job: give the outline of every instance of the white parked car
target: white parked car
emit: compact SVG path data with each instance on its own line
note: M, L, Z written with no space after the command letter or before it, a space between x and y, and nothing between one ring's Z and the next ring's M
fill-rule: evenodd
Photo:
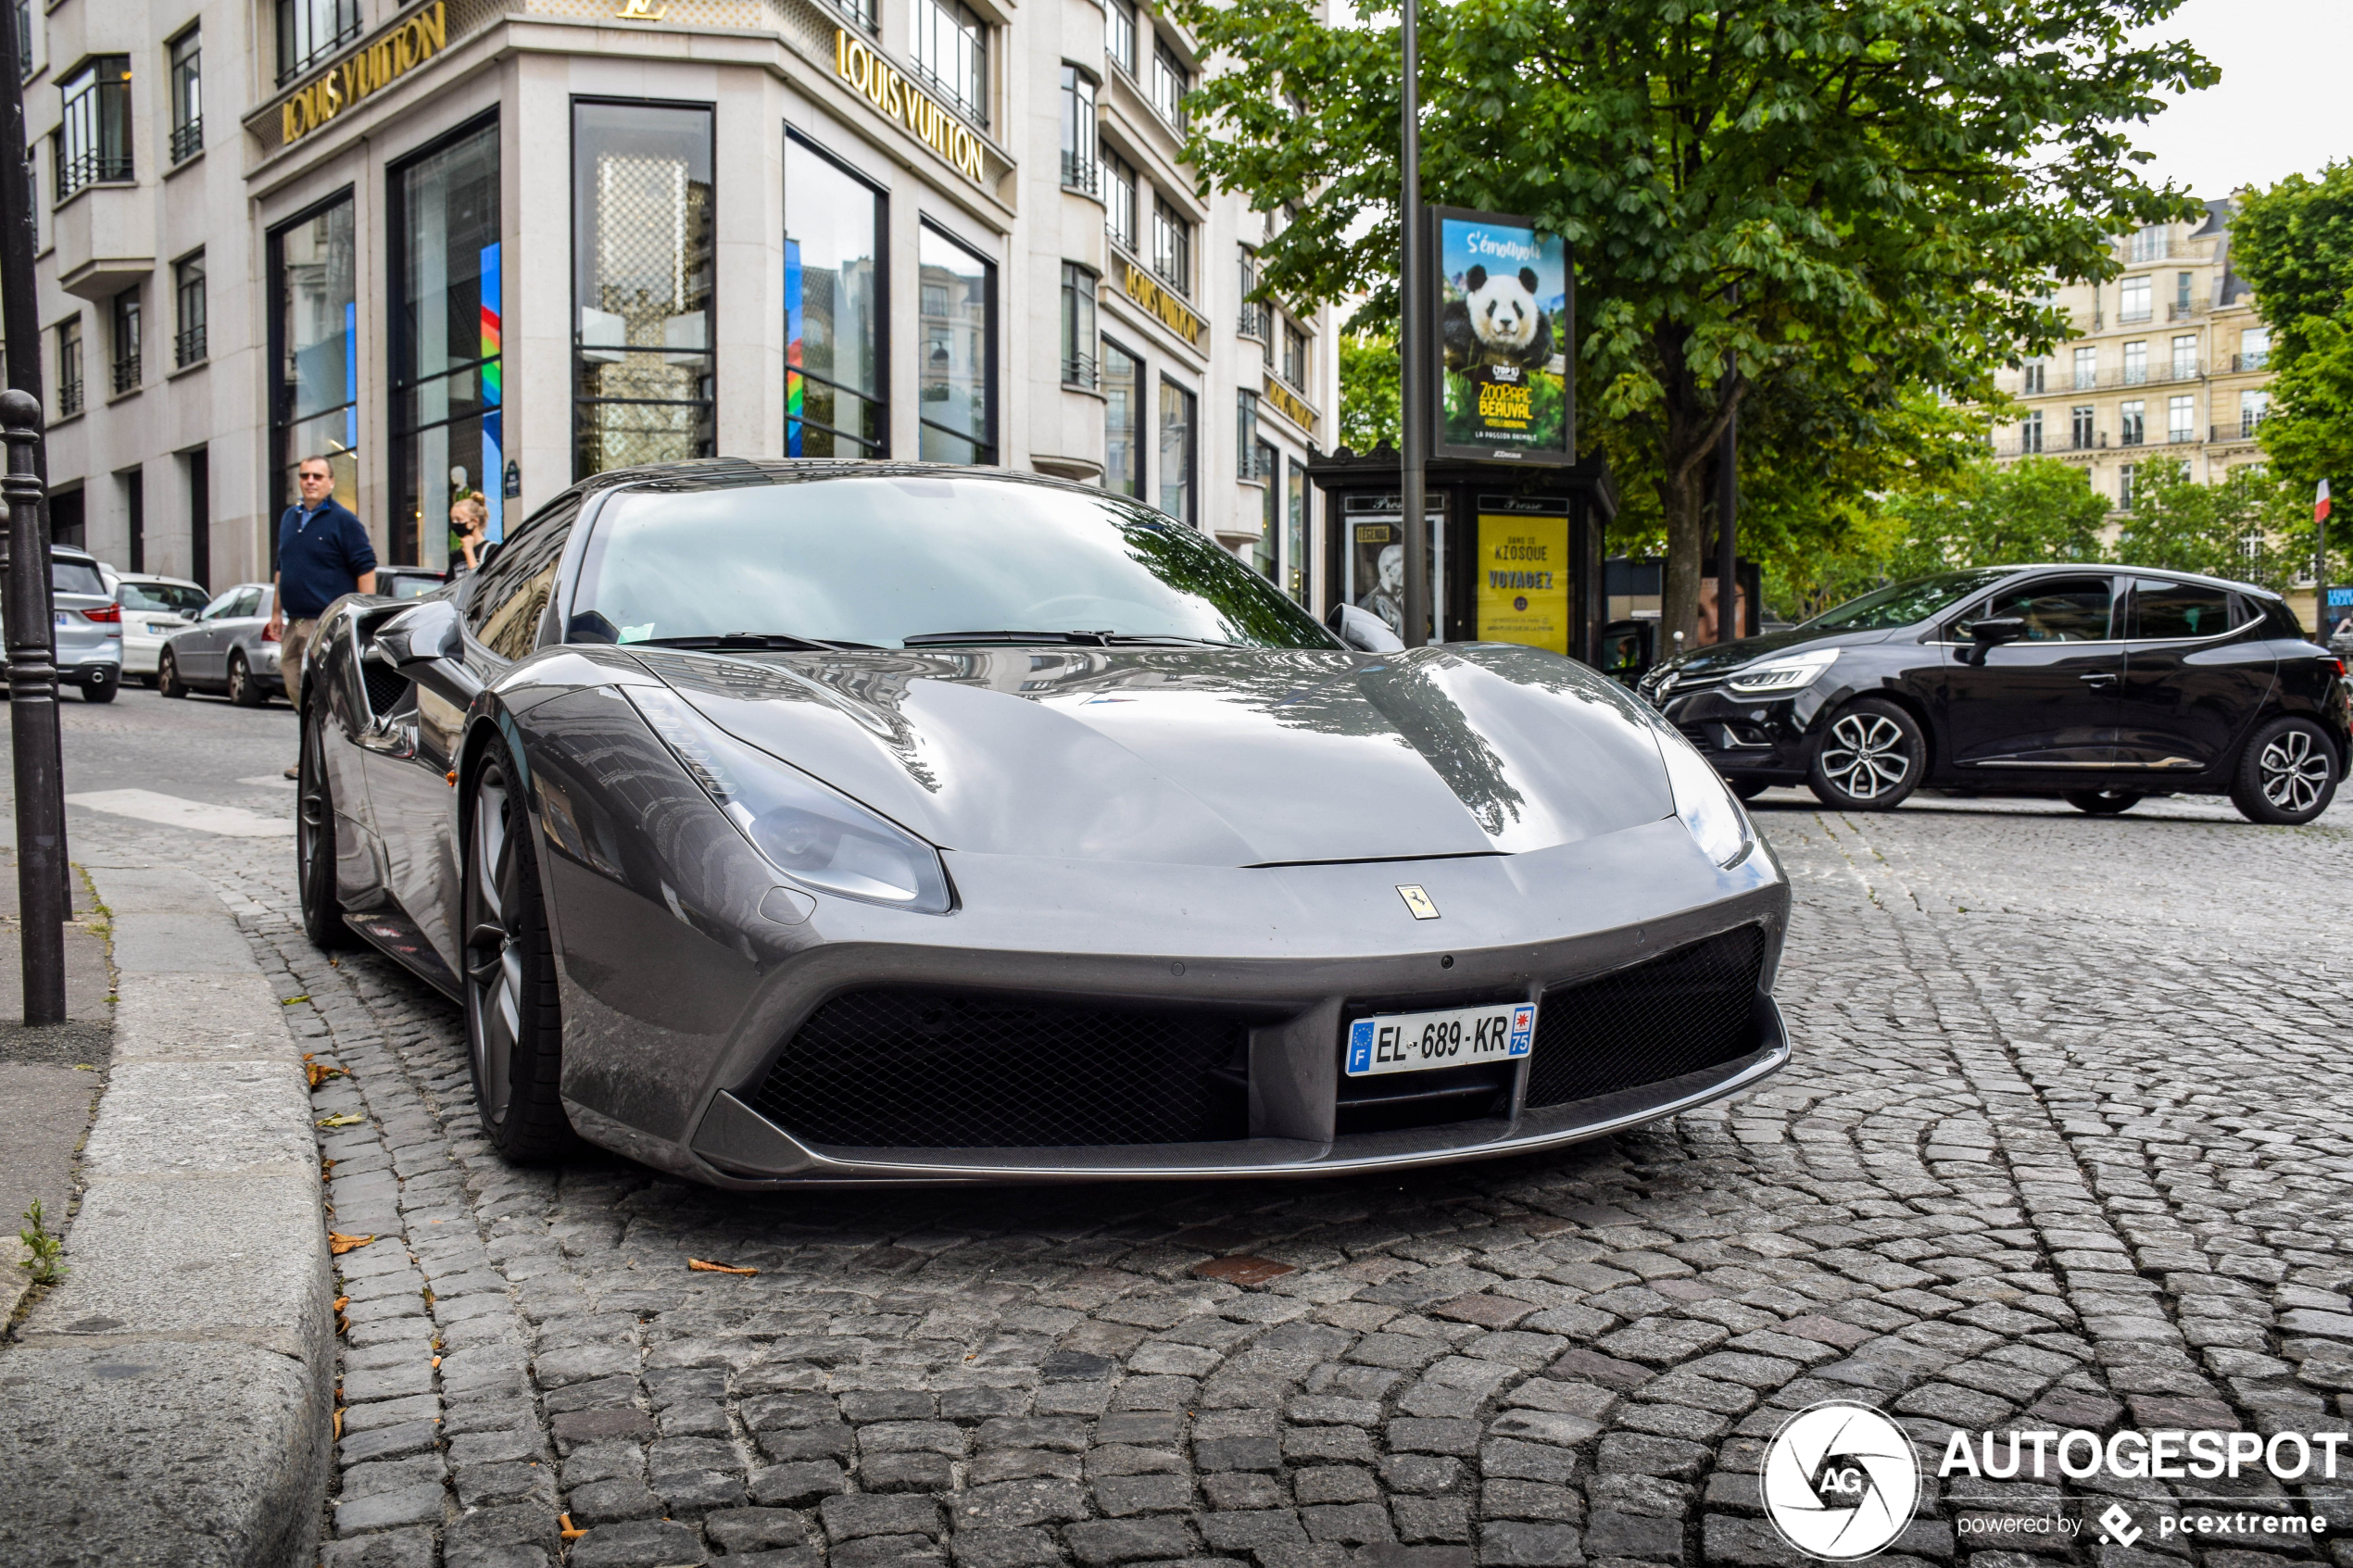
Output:
M122 616L123 674L126 679L152 684L156 679L160 651L168 636L190 625L212 597L202 585L187 580L145 573L112 573L115 598Z

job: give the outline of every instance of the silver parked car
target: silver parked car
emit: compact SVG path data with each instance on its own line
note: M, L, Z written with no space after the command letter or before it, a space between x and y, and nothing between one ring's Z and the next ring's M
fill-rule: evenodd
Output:
M238 706L260 707L273 695L283 695L279 642L266 635L275 590L268 583L243 583L225 590L202 609L193 625L170 636L158 658L157 687L165 697L184 697L193 690L223 692Z
M95 558L82 549L60 546L53 548L52 580L55 635L59 684L79 686L84 700L95 703L111 702L120 689L123 652L121 617Z
M170 636L190 625L211 599L208 590L192 581L145 573L113 574L114 599L121 613L122 671L126 680L154 684L163 646Z

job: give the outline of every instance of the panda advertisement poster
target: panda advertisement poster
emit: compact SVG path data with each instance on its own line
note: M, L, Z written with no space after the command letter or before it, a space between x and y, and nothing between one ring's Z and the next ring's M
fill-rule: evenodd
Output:
M1432 208L1438 260L1441 373L1437 380L1435 456L1559 463L1574 461L1574 388L1567 359L1574 340L1573 294L1567 247L1561 237L1539 233L1527 218L1444 207Z

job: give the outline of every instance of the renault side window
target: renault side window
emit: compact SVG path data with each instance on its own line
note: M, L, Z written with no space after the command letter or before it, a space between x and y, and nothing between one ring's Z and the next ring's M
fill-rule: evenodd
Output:
M2084 642L2108 639L2113 591L2110 578L2099 577L2044 578L2002 590L1967 611L1951 625L1950 641L1969 642L1971 626L1981 619L2017 619L2024 624L2020 642Z
M2133 640L2194 640L2218 635L2229 630L2235 620L2229 592L2211 586L2157 580L2138 580L2134 583L2127 634Z
M529 520L516 536L506 541L493 560L476 573L463 610L472 637L497 656L511 662L526 657L535 648L539 626L552 594L556 575L578 504L572 499L556 511Z

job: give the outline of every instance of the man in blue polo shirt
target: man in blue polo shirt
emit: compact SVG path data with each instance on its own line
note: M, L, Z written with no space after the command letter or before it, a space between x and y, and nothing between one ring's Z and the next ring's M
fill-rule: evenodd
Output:
M326 456L309 456L299 460L296 476L301 502L288 508L279 522L277 571L273 577L273 604L266 636L281 641L280 671L286 696L299 713L302 661L319 617L337 597L355 592L368 594L374 592L376 558L366 531L355 515L333 498L333 472ZM298 765L285 769L285 777L298 778Z

